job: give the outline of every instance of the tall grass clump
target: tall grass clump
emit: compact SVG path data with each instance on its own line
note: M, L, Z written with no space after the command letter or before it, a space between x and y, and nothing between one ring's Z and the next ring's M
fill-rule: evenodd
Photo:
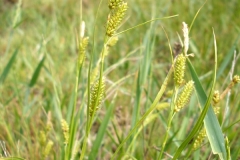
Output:
M0 160L44 159L80 160L109 159L159 159L219 159L223 160L238 159L240 151L238 142L239 134L237 127L239 120L238 116L240 102L238 97L240 80L237 63L239 56L237 47L239 43L239 33L228 53L223 55L224 50L218 28L208 29L205 25L216 25L203 15L213 11L207 7L215 9L216 2L205 1L200 8L200 2L183 3L179 5L162 1L151 2L147 0L143 2L130 0L113 0L93 2L83 0L77 1L62 1L58 3L51 1L19 1L5 0L0 3L0 15L7 25L1 25L0 35L3 35L7 43L1 39L0 50L1 61L0 72L0 152ZM234 11L237 4L237 0L229 3ZM187 6L191 9L189 13L185 11ZM236 23L236 29L240 34L239 27ZM3 5L8 6L9 10L4 9ZM219 10L223 3L219 2Z

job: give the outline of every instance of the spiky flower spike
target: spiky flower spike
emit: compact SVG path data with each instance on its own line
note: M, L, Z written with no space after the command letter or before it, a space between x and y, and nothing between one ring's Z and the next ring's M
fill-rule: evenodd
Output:
M90 97L90 105L89 112L90 116L93 116L93 113L94 115L97 110L98 110L101 103L103 99L105 90L105 86L104 79L102 79L102 82L99 86L99 80L95 81L95 82L91 88Z
M239 75L235 75L233 78L232 82L235 84L240 83L240 76Z
M107 23L107 28L106 33L109 37L113 36L114 33L119 26L124 16L127 9L127 3L122 2L122 3L117 6L116 7L111 13L109 16Z
M83 63L86 56L85 57L86 53L86 49L89 41L89 37L84 37L85 29L85 23L83 20L81 23L80 33L80 37L79 52L79 64L82 65L82 63Z
M123 0L109 0L109 5L108 5L110 9L114 9L122 3L123 3Z
M79 63L82 64L86 56L85 57L86 53L86 49L89 41L89 37L83 37L81 40L79 47Z
M192 92L194 87L194 83L193 81L189 81L185 86L182 92L178 98L175 106L175 110L174 108L175 112L181 111L180 110L189 102L191 95Z
M182 54L180 54L177 58L175 64L175 72L174 77L176 85L179 86L184 82L185 67L186 63L186 56L185 56Z
M64 144L66 144L67 146L69 139L69 126L67 122L63 119L61 121L62 129L64 137Z
M204 127L199 133L197 137L194 142L193 149L194 150L198 149L202 143L204 139L206 136L206 131Z
M183 28L182 31L183 29L184 43L184 55L187 55L187 53L189 46L189 32L187 24L185 22L181 23L183 24Z

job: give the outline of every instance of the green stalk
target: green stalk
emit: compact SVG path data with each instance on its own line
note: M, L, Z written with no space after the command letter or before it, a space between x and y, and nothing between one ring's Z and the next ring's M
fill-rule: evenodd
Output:
M87 119L86 134L84 138L83 144L82 151L80 158L80 160L82 160L84 156L86 149L86 142L88 138L92 125L92 124L96 110L98 103L95 103L94 110L91 117L89 115L90 99L90 69L89 67L88 80L89 78L88 84L89 88L88 89L88 95L89 99L88 102L87 115ZM101 54L101 59L100 66L101 64L100 72L99 83L98 81L99 85L98 90L96 102L97 101L99 100L100 92L100 87L101 89L100 85L102 84L103 71L104 65L104 52L106 47L105 46L107 42L107 38L105 37L104 45L103 50Z
M173 65L172 65L162 85L154 101L150 107L144 114L142 117L136 124L133 128L128 134L126 138L123 140L122 141L116 150L111 159L111 160L115 160L117 155L117 154L120 150L124 144L138 128L144 121L151 112L155 110L157 105L163 94L164 93L168 83L168 81L173 71Z
M165 134L163 143L160 154L159 153L158 160L160 160L162 159L162 157L166 144L169 134L170 129L171 127L171 123L174 116L175 115L174 108L176 101L178 91L178 87L174 89L176 90L175 91L173 97L172 96L173 101L171 103L171 108L168 118L167 129Z
M77 63L75 78L75 82L74 97L74 102L72 111L71 115L70 126L70 130L69 143L66 149L65 158L66 160L71 158L72 150L72 149L74 142L73 142L75 138L76 130L77 127L76 126L75 113L74 115L77 105L78 89L79 79L81 74L83 63L81 65L78 58ZM80 0L80 25L82 22L82 0ZM80 35L79 42L83 41L82 40L82 37ZM78 57L81 55L79 53ZM80 29L80 33L82 32Z
M93 31L93 42L92 51L90 55L90 58L88 72L88 97L87 114L87 119L85 133L85 137L84 137L82 149L80 159L81 160L83 159L85 154L86 148L86 144L89 134L90 128L90 124L89 119L90 121L89 117L90 118L89 114L90 100L91 78L91 69L93 56L94 52L95 40L96 24L97 19L101 4L102 4L102 0L101 0L98 6L98 7L95 19Z

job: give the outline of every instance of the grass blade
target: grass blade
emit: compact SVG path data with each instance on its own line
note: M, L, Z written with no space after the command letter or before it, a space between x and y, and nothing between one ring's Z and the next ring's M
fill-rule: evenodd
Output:
M44 56L39 63L36 69L35 70L33 75L29 84L29 87L33 87L35 83L36 83L40 73L41 69L43 66L45 58L45 56Z
M4 69L0 77L0 84L3 84L5 80L7 77L8 73L9 73L12 66L18 53L18 49L20 48L17 48L14 52L8 63Z
M185 140L178 149L175 154L173 158L173 159L177 159L182 151L188 144L191 140L197 133L201 126L203 119L204 119L205 128L207 133L208 138L212 148L213 153L215 154L219 154L219 155L221 159L225 159L226 155L225 144L222 131L221 130L219 123L215 114L210 104L212 97L216 80L217 60L217 53L215 35L213 32L214 35L215 53L215 66L214 70L213 81L210 93L208 97L207 97L205 92L198 77L194 68L189 60L189 58L187 62L193 80L195 84L195 88L201 105L203 109L201 114L197 121L196 125L194 127L191 132Z
M103 120L99 129L98 132L97 136L93 144L93 146L89 155L89 159L96 159L97 155L99 149L105 133L106 133L106 130L111 116L114 108L114 105L113 104L117 96L117 93L114 98L113 102L109 107L106 114L104 119Z
M128 134L122 141L119 145L114 154L112 155L111 160L117 159L116 158L117 154L119 151L123 146L126 141L128 141L128 140L132 135L139 127L143 122L149 115L150 114L155 110L158 103L166 89L169 79L172 74L173 70L173 66L172 66L169 71L162 85L161 86L161 87L157 95L149 109L147 110L141 118L131 130Z

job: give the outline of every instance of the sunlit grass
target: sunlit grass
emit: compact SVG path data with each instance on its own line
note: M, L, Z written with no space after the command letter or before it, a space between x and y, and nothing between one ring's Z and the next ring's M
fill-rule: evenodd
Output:
M10 0L2 0L0 4L0 105L0 134L1 148L0 157L12 156L27 159L69 159L73 154L78 160L81 156L84 138L86 138L87 105L88 78L89 65L91 60L91 75L98 63L102 49L107 43L104 39L109 10L107 0L103 1L96 20L96 28L94 36L93 28L99 1L83 1L81 14L79 1L24 0L18 10L17 3L10 3ZM110 48L109 52L104 60L104 64L101 72L106 85L104 98L101 106L96 112L90 132L86 140L86 150L83 158L111 159L115 153L119 158L146 159L155 159L159 157L167 130L166 144L162 157L171 158L179 151L178 147L186 140L187 136L194 127L201 113L196 91L190 100L190 104L174 116L168 129L168 117L171 105L164 105L172 100L174 91L174 77L170 77L161 99L155 98L163 83L172 64L173 59L169 50L169 44L176 54L174 47L176 43L181 43L179 39L182 35L182 21L190 25L199 8L203 5L203 1L140 1L128 0L128 10L117 33L150 20L175 15L179 17L151 22L119 35L117 44ZM239 74L238 53L240 26L238 15L240 15L240 2L234 1L207 1L195 20L190 33L190 43L188 54L194 53L194 57L188 57L194 67L203 88L209 98L213 79L215 56L213 29L216 36L218 65L216 73L216 81L214 89L223 92L231 82L229 75ZM228 137L232 159L238 159L240 151L238 123L239 125L239 85L235 85L232 89L218 104L220 112L217 116L223 132ZM77 64L79 49L78 45L81 17L86 24L85 35L89 37L89 43L78 84L76 82ZM193 143L192 139L180 156L189 156L194 159L218 158L213 154L209 143L206 137L201 147L194 151L189 149ZM72 145L69 149L67 143L66 145L61 123L63 118L71 128L71 122L75 122L77 126ZM187 67L186 74L186 81L182 85L192 78L193 71ZM73 110L76 117L71 119ZM93 35L95 44L93 49ZM74 93L78 93L75 100ZM154 106L154 99L158 106ZM151 108L154 112L150 114ZM128 135L133 130L132 135Z

